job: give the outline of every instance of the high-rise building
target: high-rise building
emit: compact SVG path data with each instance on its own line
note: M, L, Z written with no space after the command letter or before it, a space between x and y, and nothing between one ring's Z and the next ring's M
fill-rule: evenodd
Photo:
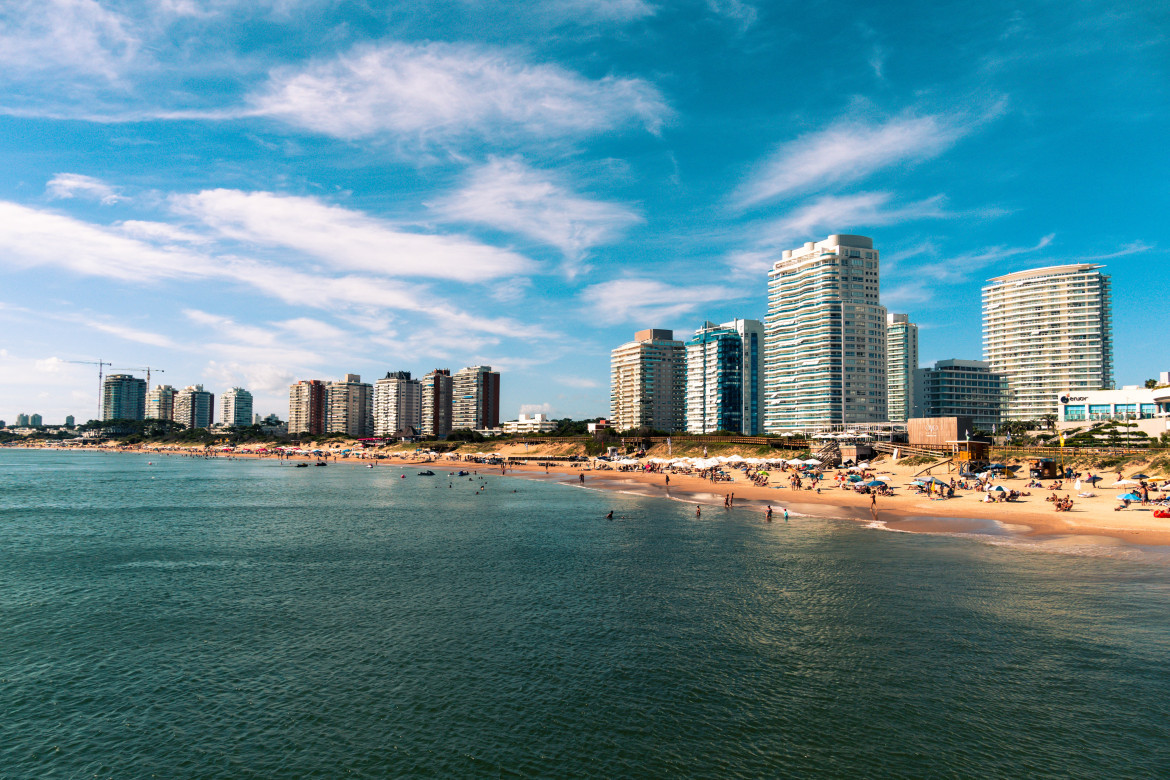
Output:
M991 279L982 291L984 356L992 372L1006 375L1008 390L1003 417L1007 420L1038 420L1058 412L1057 399L1062 391L1109 389L1113 386L1110 277L1097 270L1104 266L1089 264L1072 264L1017 272Z
M312 435L320 435L326 432L327 408L327 392L325 383L320 380L302 380L290 386L289 403L288 431L290 435L305 433Z
M915 370L912 417L970 417L977 428L987 433L993 432L1002 420L1002 406L1007 385L1005 376L991 372L988 362L955 359L938 361L930 368Z
M183 425L190 429L209 428L214 421L214 394L204 390L203 385L198 384L185 387L177 392L174 397L174 421Z
M35 428L39 427L43 427L43 420L42 415L35 413L30 416L29 421L30 426Z
M634 340L621 345L611 351L611 413L610 422L613 429L620 431L638 428L648 428L672 432L684 430L686 413L686 349L683 342L674 340L672 330L660 329L645 329L635 333Z
M396 433L409 427L421 432L422 428L422 383L416 379L412 379L409 371L388 372L385 378L377 380L374 384L373 409L374 423L374 437L391 437Z
M452 430L472 429L479 430L498 428L500 424L499 416L500 396L500 373L492 371L490 366L471 366L456 372L452 377Z
M25 413L18 413L17 417L16 415L15 427L29 427L29 415Z
M326 433L342 433L348 436L358 438L367 438L373 436L373 387L368 383L363 383L358 374L347 374L343 380L329 383L327 391L327 408Z
M168 420L174 420L174 399L177 392L171 385L160 385L147 392L145 403L145 419Z
M453 392L452 379L449 369L435 369L422 378L421 397L421 433L425 436L445 437L452 429Z
M124 374L113 374L105 377L103 384L102 407L102 420L119 420L123 419L138 420L144 419L145 411L146 381L142 379Z
M918 368L918 326L909 321L909 315L890 313L887 317L887 419L891 422L904 422L909 418L914 397L914 382L915 372Z
M72 415L67 415L64 422L65 426L71 428L75 426L75 417ZM3 427L2 423L0 423L0 427Z
M887 313L879 298L879 256L870 238L852 235L830 235L826 240L783 252L769 273L769 302L765 341L765 432L773 433L848 424L885 421L887 414Z
M762 429L763 348L764 325L756 320L737 319L721 325L706 321L686 344L686 431L701 434L724 430L749 435L758 435Z
M225 426L232 427L247 427L252 424L253 414L253 398L251 392L237 386L225 392L222 398L222 421Z

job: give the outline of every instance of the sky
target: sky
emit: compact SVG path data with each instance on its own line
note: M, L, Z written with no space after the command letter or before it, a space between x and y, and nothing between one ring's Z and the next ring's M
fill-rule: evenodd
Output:
M324 0L10 0L0 4L0 420L36 411L49 423L97 416L97 366L69 361L102 361L177 387L200 383L217 395L237 384L254 392L256 412L286 415L289 383L356 373L369 382L392 371L491 365L501 372L502 419L526 411L580 419L608 414L609 352L640 328L668 328L685 339L705 320L764 319L768 268L783 250L836 233L870 235L881 255L881 303L920 324L920 361L982 357L980 287L996 274L1069 262L1099 262L1113 278L1116 384L1136 384L1170 368L1166 326L1170 232L1170 6L1164 2L750 2L746 0L459 0L401 3Z

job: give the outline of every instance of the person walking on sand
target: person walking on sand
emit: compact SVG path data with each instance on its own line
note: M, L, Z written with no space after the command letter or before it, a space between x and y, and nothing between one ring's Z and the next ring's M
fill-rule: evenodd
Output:
M871 493L871 508L876 508L876 492L872 492L874 493Z

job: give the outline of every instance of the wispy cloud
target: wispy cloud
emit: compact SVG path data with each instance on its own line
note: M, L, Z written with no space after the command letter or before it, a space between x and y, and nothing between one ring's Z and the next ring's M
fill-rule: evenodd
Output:
M499 230L522 234L558 248L569 262L569 273L577 271L576 265L591 247L617 239L626 228L641 221L640 215L626 205L586 198L576 194L544 172L534 170L517 159L494 159L471 173L465 186L459 191L431 205L446 220L484 224Z
M249 98L251 108L240 113L270 117L328 136L351 139L390 134L425 145L467 137L523 136L553 138L606 131L635 121L652 132L657 132L671 112L659 91L643 79L608 76L594 81L558 65L530 62L510 51L469 44L431 43L397 43L360 47L338 57L299 68L281 68L272 73L268 84Z
M111 205L123 199L114 188L99 179L79 174L67 173L58 173L46 184L46 194L53 199L69 199L77 197L93 199L98 201L104 205Z
M426 277L475 282L532 271L537 267L531 260L512 252L483 244L465 237L414 233L360 212L328 204L314 198L282 195L271 193L219 189L171 198L176 212L196 218L223 236L250 244L284 247L311 255L336 268L366 271L388 276Z
M630 322L639 323L647 327L690 313L704 304L744 298L742 292L719 285L678 286L651 279L618 279L592 285L583 290L581 295L598 317L613 324Z
M657 11L657 7L643 0L546 0L537 4L544 12L563 20L599 20L624 22L637 20L651 16Z
M109 83L119 81L138 53L141 45L128 19L95 0L16 0L0 4L0 66L8 78L27 76L33 74L54 74L69 81L87 78Z
M758 17L758 11L756 7L741 0L707 0L708 8L717 15L732 20L742 33L755 24Z
M935 157L952 146L969 128L953 120L938 116L898 117L882 124L869 124L846 120L839 122L824 130L805 135L781 146L757 167L757 171L735 192L734 201L739 207L748 207L803 191L815 190L859 180L882 168Z
M949 216L943 208L945 198L941 195L905 204L893 204L893 194L886 192L865 192L846 196L824 196L799 208L787 216L768 225L761 232L767 242L781 246L797 241L805 241L826 231L845 233L860 229Z

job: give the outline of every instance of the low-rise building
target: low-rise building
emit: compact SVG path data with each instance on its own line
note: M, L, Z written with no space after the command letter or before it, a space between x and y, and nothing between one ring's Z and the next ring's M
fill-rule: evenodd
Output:
M504 434L534 434L551 432L556 429L557 425L554 421L550 420L545 413L536 413L531 415L520 413L517 420L503 422L501 427Z
M913 418L963 417L971 419L975 427L989 433L994 431L1003 418L1003 406L1008 382L1004 375L991 372L988 362L953 359L937 361L932 368L916 369L913 384L914 399Z
M1057 428L1062 431L1078 428L1086 428L1096 423L1115 421L1135 424L1137 429L1155 438L1170 430L1170 381L1166 384L1152 389L1138 386L1126 386L1119 389L1086 391L1080 390L1066 390L1060 393L1056 399L1058 411Z

